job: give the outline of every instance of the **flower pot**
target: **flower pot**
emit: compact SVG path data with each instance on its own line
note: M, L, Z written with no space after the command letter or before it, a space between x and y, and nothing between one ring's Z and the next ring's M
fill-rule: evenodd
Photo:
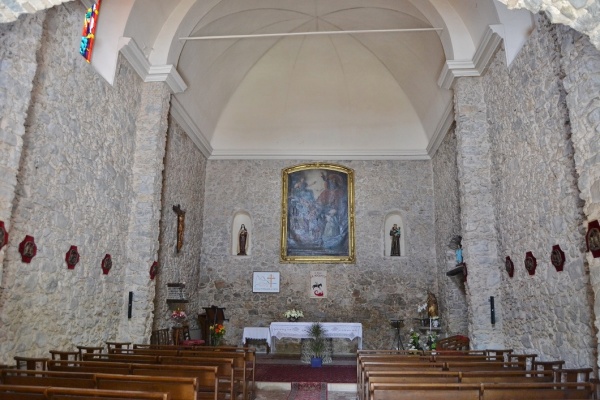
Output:
M315 368L322 367L322 358L320 357L311 357L311 367Z

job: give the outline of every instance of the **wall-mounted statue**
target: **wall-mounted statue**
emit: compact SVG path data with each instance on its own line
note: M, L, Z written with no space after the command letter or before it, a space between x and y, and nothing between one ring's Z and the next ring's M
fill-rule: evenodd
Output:
M185 211L182 210L179 204L173 207L173 211L177 214L177 244L176 248L178 253L180 251L183 245L184 234L185 226Z
M401 230L397 225L395 223L390 231L391 243L391 247L390 256L399 256L401 255L400 250L400 244Z
M236 255L240 256L247 255L248 241L248 232L244 224L242 224L239 231L238 236L238 254Z
M439 317L439 313L437 300L434 294L430 292L428 292L427 305L427 310L429 318L432 318Z

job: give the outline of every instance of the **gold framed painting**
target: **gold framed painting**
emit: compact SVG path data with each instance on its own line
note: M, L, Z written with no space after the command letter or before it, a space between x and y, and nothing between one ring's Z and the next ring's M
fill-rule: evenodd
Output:
M355 263L354 206L354 175L353 170L339 165L320 163L298 165L284 169L282 173L281 257L281 262L298 263Z

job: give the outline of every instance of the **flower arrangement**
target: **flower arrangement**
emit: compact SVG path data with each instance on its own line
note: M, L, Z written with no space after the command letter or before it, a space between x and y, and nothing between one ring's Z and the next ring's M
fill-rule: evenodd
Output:
M179 308L177 308L177 309L173 311L171 315L171 319L175 322L176 326L184 322L187 318L186 312Z
M216 346L218 346L225 335L226 333L226 328L221 324L216 324L209 327L211 340L211 345Z
M409 341L408 346L409 344L409 350L422 350L422 347L420 341L420 333L411 328L409 336Z
M437 336L435 332L429 332L428 337L427 344L426 344L428 349L433 351L436 350L437 346Z
M300 318L303 318L304 316L302 311L294 308L290 310L288 310L282 315L286 318L291 321L296 321Z
M418 312L421 317L425 317L426 316L425 313L427 310L427 303L425 303L423 304L418 306L417 309Z

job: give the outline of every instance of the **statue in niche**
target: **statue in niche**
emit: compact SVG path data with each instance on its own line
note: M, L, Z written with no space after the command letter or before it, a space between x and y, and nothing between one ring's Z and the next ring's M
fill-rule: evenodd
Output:
M173 211L177 214L177 247L176 245L177 252L181 252L180 251L183 245L184 234L185 226L185 211L182 210L179 204L173 207Z
M427 303L427 310L429 318L434 318L439 317L438 305L437 300L434 294L430 292L428 292Z
M391 247L390 256L400 256L400 244L401 230L397 225L395 223L390 231L391 243Z
M243 256L247 255L248 233L247 229L246 229L244 224L242 224L239 231L238 236L238 256Z

